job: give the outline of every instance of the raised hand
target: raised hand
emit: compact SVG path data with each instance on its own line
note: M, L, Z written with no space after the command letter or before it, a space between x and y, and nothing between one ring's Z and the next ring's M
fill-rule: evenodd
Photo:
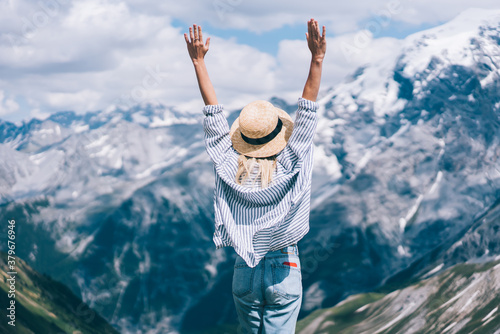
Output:
M189 28L190 40L185 32L184 34L185 40L186 41L189 54L193 63L204 59L205 54L208 52L210 43L210 38L211 37L207 38L205 45L203 42L202 30L201 26L198 26L195 24L192 25L194 26Z
M313 19L308 21L308 32L306 35L307 43L312 55L309 74L305 84L302 97L315 102L319 91L321 78L322 66L323 60L325 56L326 50L325 27L323 25L323 32L320 36L319 27L317 21Z
M309 48L312 54L313 59L320 60L324 58L326 51L326 41L325 36L326 30L324 25L322 28L322 35L320 35L319 27L317 21L311 18L308 22L308 33L306 33L306 37Z
M214 88L209 77L204 60L204 56L208 52L210 41L209 37L204 45L203 41L201 26L193 25L194 26L189 28L190 40L185 32L184 36L190 57L194 66L199 87L202 97L206 105L216 105L218 104Z

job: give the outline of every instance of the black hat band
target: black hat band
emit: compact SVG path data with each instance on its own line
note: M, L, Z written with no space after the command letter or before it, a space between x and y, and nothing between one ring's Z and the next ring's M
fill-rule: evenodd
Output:
M249 144L254 145L260 145L265 144L269 142L275 138L280 132L283 124L280 118L278 116L278 122L276 127L272 132L265 136L260 138L251 138L247 137L240 131L242 139Z

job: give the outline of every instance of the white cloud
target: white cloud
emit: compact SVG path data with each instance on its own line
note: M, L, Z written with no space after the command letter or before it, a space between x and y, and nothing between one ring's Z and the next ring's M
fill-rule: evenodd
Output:
M327 39L327 51L323 65L322 82L322 88L328 88L344 79L347 75L352 75L353 71L359 67L379 62L394 56L401 45L401 40L393 38L383 38L373 39L369 32L364 31L356 33L346 34L336 37ZM279 51L277 57L279 64L277 71L277 80L278 84L276 88L278 96L287 94L287 92L294 92L296 95L301 93L308 74L310 55L309 51L305 42L298 40L285 40L280 43ZM363 43L358 42L361 38L357 35L362 35Z
M468 6L465 1L424 1L425 5L404 0L373 1L336 3L324 1L299 2L269 1L216 0L204 2L189 0L183 2L143 0L44 0L40 2L19 0L0 2L0 90L10 94L8 98L2 96L0 116L10 118L28 118L32 109L36 114L67 110L80 112L108 108L115 103L160 102L199 112L202 104L193 68L188 56L183 36L188 27L181 29L172 26L173 19L193 23L207 23L220 28L239 28L254 31L267 31L289 24L304 24L311 16L327 26L328 50L324 66L323 89L336 83L360 65L383 58L399 43L392 38L372 39L371 34L358 31L359 27L371 30L387 29L387 23L399 21L417 24L447 20ZM291 97L300 94L307 75L309 55L304 35L297 36L297 40L282 40L276 57L244 44L244 40L225 39L212 35L211 46L206 62L220 102L228 108L241 107L253 99L265 99L272 96ZM477 1L474 6L495 7L494 1ZM345 45L354 46L353 53L346 56ZM19 106L14 97L28 102Z
M20 95L28 96L27 101L38 116L40 111L51 112L62 110L73 110L80 112L106 108L114 103L124 106L144 102L161 102L168 105L177 105L195 100L200 101L198 112L202 105L193 68L190 62L181 30L170 25L170 18L133 13L125 3L93 0L75 2L54 24L41 27L13 49L5 38L0 46L0 87ZM212 46L206 61L220 100L228 106L235 105L264 93L271 97L275 84L275 72L276 62L274 57L249 46L238 44L233 40L226 40L212 36Z
M5 91L1 90L0 91L0 116L2 116L10 114L16 112L19 108L19 106L17 102L11 97L6 97Z
M40 109L36 108L35 108L31 110L30 109L29 118L36 118L42 120L46 119L46 118L50 117L51 114L46 112L42 112Z
M474 2L467 0L446 1L426 0L417 1L401 0L397 0L401 3L400 12L397 17L397 20L417 25L424 23L435 24L448 21L456 16L463 11L471 7L490 9L496 9L500 8L498 1L492 0L479 0Z
M258 32L268 31L288 25L301 24L313 17L327 26L331 32L338 34L355 31L362 28L363 22L376 17L384 17L389 13L391 20L414 24L418 26L423 23L435 24L450 20L464 10L472 6L484 8L499 8L498 0L479 0L472 2L468 0L432 0L412 1L408 0L348 1L314 0L309 1L265 0L246 1L242 0L212 0L208 1L186 0L180 2L148 0L127 0L135 11L155 15L166 15L182 20L188 24L197 23L209 23L213 26L220 28L235 29L243 29Z

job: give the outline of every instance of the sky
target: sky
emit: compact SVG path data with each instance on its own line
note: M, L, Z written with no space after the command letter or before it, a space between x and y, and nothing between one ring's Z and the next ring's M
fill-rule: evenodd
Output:
M323 67L322 91L336 85L359 67L382 59L395 50L399 40L413 33L445 23L470 7L499 9L498 1L424 0L416 2L407 0L362 0L347 2L319 1L275 1L211 0L207 1L107 0L0 0L0 119L18 123L34 118L44 119L54 112L71 110L80 113L130 107L137 104L163 104L187 113L201 113L203 104L183 35L193 23L203 26L204 37L211 37L210 49L205 59L219 102L227 109L241 108L252 100L279 97L292 104L300 97L307 75L310 57L305 38L308 19L313 18L326 27L327 51Z

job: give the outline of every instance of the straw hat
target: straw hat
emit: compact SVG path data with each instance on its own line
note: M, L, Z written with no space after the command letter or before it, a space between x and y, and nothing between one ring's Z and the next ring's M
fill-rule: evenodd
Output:
M272 156L282 151L285 147L293 129L293 122L290 116L285 111L273 106L269 101L258 100L250 103L242 109L239 116L232 125L230 131L230 137L234 148L241 154L251 157L260 158Z

